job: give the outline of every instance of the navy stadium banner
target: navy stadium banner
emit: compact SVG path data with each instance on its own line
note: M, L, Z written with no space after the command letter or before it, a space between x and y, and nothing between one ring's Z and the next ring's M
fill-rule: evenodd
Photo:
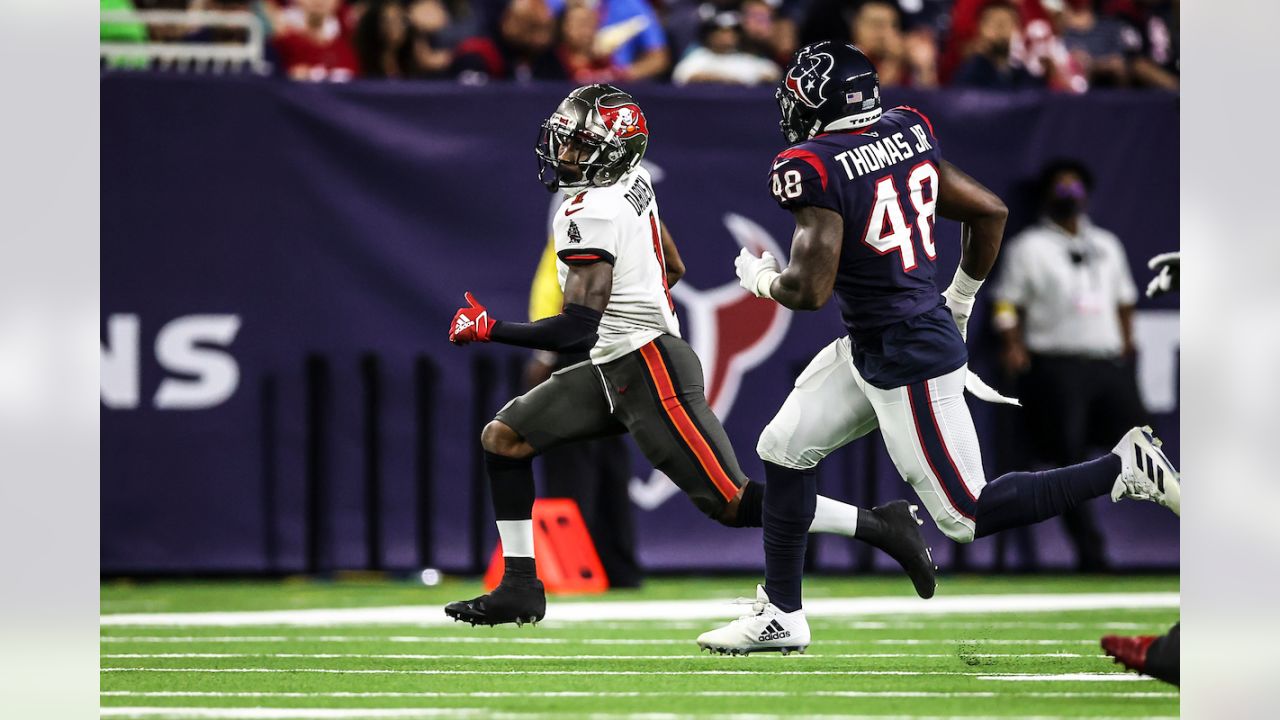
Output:
M267 79L111 74L101 83L102 391L102 568L105 573L256 573L367 567L471 570L489 554L495 537L477 490L477 429L517 390L524 351L494 346L452 347L445 338L452 314L469 289L499 318L524 319L531 276L544 247L552 198L536 180L533 146L538 125L569 88L556 85L468 87L409 83L310 85ZM648 157L660 205L689 271L674 293L683 329L707 368L709 401L723 420L747 474L762 477L754 443L808 358L842 331L835 308L795 315L738 290L732 264L740 246L786 250L792 225L766 192L766 171L782 144L769 91L636 86L652 135ZM891 90L886 102L916 106L931 118L945 156L1007 199L1014 229L1033 219L1024 184L1050 157L1080 157L1097 175L1090 216L1123 240L1138 283L1145 286L1147 257L1178 247L1178 99L1164 94L1015 95ZM635 452L634 498L641 562L653 570L761 568L760 531L726 529L703 517ZM1144 397L1176 463L1178 454L1177 296L1139 303L1139 376ZM1117 566L1177 567L1177 519L1154 505L1094 503ZM910 496L874 434L824 462L819 485L828 495L865 503ZM941 566L990 569L1031 546L1044 567L1070 567L1074 559L1058 521L1011 538L982 540L960 552L926 523ZM971 399L989 475L1005 469L1018 425L1017 415ZM988 290L980 299L971 328L972 367L997 384ZM885 561L843 538L824 538L814 545L817 566L833 571ZM958 225L938 220L939 279L950 279L958 258Z

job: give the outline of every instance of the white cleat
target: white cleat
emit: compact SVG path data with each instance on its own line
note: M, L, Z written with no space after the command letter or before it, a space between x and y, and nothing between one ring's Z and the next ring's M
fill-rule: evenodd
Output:
M1180 482L1179 473L1160 448L1162 442L1152 434L1152 429L1148 426L1131 428L1112 450L1122 461L1122 471L1116 480L1111 492L1113 502L1126 498L1151 501L1168 508L1180 517Z
M786 655L792 652L804 652L810 642L810 633L803 609L785 613L771 603L762 586L758 585L752 614L742 616L723 627L702 634L696 639L700 648L721 654L744 655L754 652L779 652Z

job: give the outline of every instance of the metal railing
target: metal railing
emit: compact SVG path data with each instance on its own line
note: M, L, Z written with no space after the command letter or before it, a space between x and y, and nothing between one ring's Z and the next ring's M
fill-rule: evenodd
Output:
M110 10L99 13L102 25L114 24L135 25L242 29L246 32L246 43L221 44L198 42L137 42L106 40L100 42L100 55L104 67L111 69L130 69L135 61L150 69L220 73L247 70L264 75L270 68L265 59L265 44L266 30L262 19L253 13L241 11Z

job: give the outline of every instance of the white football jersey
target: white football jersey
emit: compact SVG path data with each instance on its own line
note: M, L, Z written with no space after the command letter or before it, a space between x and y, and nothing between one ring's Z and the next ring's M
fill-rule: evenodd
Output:
M606 261L613 266L612 293L600 323L598 339L590 354L593 363L602 364L615 360L643 346L663 333L680 337L679 325L666 281L666 268L660 236L661 224L650 175L643 167L639 167L609 187L581 189L568 195L557 210L552 223L560 288L564 288L570 265Z

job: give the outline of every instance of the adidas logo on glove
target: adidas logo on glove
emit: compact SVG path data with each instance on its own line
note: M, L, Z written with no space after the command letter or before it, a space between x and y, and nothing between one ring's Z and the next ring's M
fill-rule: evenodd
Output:
M780 625L776 619L768 625L758 638L758 642L763 642L782 639L790 637L791 633Z

